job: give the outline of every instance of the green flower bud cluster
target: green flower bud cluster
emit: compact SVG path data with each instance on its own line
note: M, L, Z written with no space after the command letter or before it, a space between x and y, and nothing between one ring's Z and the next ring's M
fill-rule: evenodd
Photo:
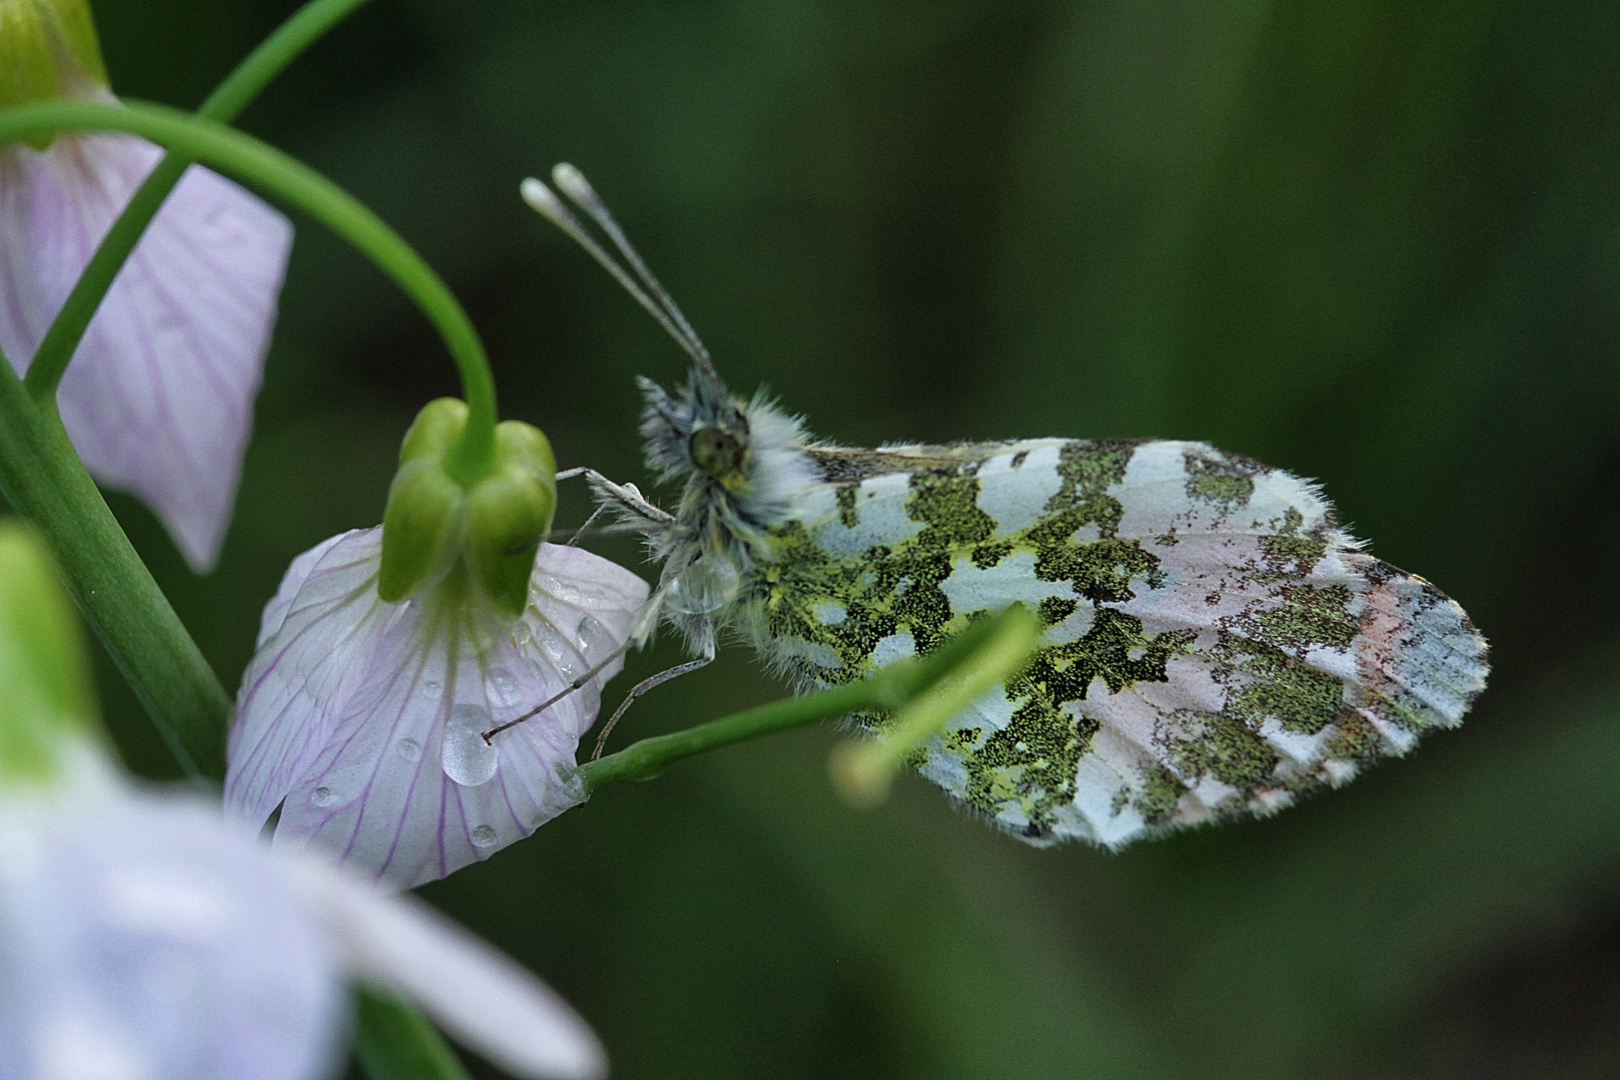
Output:
M516 617L527 606L529 583L539 542L551 526L556 504L555 460L547 438L534 426L509 420L496 425L493 463L485 475L469 483L455 478L447 460L466 426L468 407L460 400L445 398L428 403L420 412L402 443L399 469L391 486L385 516L378 590L383 601L396 602L438 581L461 565L466 568L499 610Z
M0 520L0 788L19 782L50 780L58 771L61 751L78 737L97 732L95 703L85 645L77 615L43 547L30 528L13 518Z
M106 87L108 80L87 0L0 0L0 107L40 100L84 96L90 84ZM49 144L50 136L30 141L40 149Z

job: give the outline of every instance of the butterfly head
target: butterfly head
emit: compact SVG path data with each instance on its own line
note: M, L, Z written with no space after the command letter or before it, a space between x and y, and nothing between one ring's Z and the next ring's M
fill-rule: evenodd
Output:
M696 366L685 388L672 394L647 379L639 381L645 400L641 427L649 466L658 472L661 481L685 481L700 508L722 506L753 525L768 525L779 519L792 496L812 480L803 450L805 438L799 421L782 413L763 396L748 400L732 396L711 369Z

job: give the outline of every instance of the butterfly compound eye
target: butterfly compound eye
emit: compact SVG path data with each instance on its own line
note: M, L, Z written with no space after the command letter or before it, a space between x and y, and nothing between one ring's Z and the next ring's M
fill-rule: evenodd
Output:
M701 427L694 431L690 439L689 448L694 465L698 470L711 477L721 479L736 472L740 466L743 448L738 438L721 427Z

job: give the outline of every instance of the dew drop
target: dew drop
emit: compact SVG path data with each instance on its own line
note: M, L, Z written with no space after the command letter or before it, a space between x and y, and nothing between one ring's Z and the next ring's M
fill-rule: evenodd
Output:
M420 759L422 752L421 744L417 740L409 738L403 738L396 743L396 751L400 757L409 762L415 762Z
M317 807L324 808L332 805L337 801L337 797L330 787L321 786L316 788L311 794L311 803Z
M583 686L577 693L583 715L594 718L600 711L601 701L601 678L599 675Z
M419 693L424 697L431 700L436 700L442 695L442 685L437 681L430 680L422 683L419 688Z
M677 613L696 615L710 614L722 608L736 596L740 585L740 576L736 567L727 559L715 557L703 557L692 563L681 572L668 593L668 604Z
M443 742L441 760L443 771L452 781L462 786L473 787L487 782L495 775L498 765L498 747L484 741L482 734L494 726L488 709L478 705L463 704L453 707Z
M589 663L580 663L580 658L566 646L559 635L554 633L548 633L538 638L545 653L559 674L569 681L588 671Z
M497 839L495 831L489 825L479 825L472 830L471 835L472 842L476 847L485 848L493 846Z
M490 697L495 704L502 706L510 706L516 704L520 696L517 681L509 671L503 668L494 668L488 673L487 682Z
M577 631L581 649L593 663L600 661L614 646L611 633L605 625L593 616L586 615L578 622Z

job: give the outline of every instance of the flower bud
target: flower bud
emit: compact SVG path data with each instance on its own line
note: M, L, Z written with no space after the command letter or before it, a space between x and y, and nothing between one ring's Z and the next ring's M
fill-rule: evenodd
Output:
M379 596L392 603L401 600L426 581L438 579L448 567L456 549L455 538L462 526L466 490L447 474L438 460L420 460L403 464L392 483L384 519L385 539L378 583Z
M556 503L555 460L545 435L530 425L508 420L496 426L494 460L489 473L469 485L459 482L448 471L445 461L466 428L467 406L455 399L438 399L422 410L401 445L401 466L392 485L385 517L378 591L383 601L396 602L441 578L461 560L495 606L510 616L520 615L527 603L529 584L539 543L551 525Z
M58 770L59 756L69 737L92 732L96 710L85 646L76 614L33 530L15 519L0 520L0 786L16 781L50 779Z
M440 398L430 402L421 410L408 431L401 445L400 460L402 464L420 460L440 461L448 454L464 430L469 410L464 402L453 398Z
M399 602L427 581L443 576L454 557L463 523L465 489L444 469L444 459L466 426L467 406L457 399L443 398L431 402L420 411L401 444L400 468L391 485L384 517L384 540L377 590L384 601Z
M84 97L107 85L107 77L87 0L0 0L0 107L63 97ZM51 136L41 136L29 141L41 150L51 142Z

